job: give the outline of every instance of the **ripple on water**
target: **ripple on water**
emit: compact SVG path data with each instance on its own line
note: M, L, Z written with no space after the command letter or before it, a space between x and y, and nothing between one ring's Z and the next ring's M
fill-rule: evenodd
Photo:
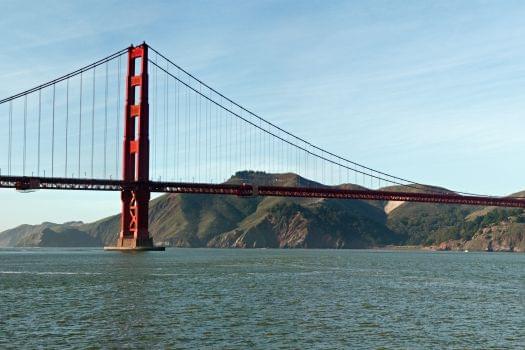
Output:
M525 348L523 329L525 322L525 254L440 254L413 252L306 250L243 250L173 249L165 252L137 255L113 254L94 249L66 250L43 249L23 251L16 250L0 250L0 295L1 301L0 348L97 347L226 348L521 348Z

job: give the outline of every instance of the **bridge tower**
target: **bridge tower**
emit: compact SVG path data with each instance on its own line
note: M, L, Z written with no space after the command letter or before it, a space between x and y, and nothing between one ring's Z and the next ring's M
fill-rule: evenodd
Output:
M149 113L148 90L148 45L144 43L136 47L130 46L128 50L128 66L125 92L123 153L122 168L122 180L131 186L124 187L121 191L121 199L122 203L121 212L120 232L116 247L106 247L107 250L164 250L164 247L155 247L149 233L148 227L150 191L149 186Z

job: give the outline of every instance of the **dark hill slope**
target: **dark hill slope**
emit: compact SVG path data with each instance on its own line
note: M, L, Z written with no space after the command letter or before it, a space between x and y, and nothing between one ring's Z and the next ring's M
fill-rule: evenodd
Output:
M523 210L467 206L375 201L335 200L300 198L258 197L243 198L231 196L167 194L154 199L150 204L150 229L155 241L174 246L187 247L270 247L293 248L362 248L396 244L444 245L443 249L502 250L525 250L525 218ZM40 225L24 225L0 233L0 246L86 246L115 244L119 229L119 214L86 224L77 222L62 224L44 223ZM292 174L269 174L247 171L238 173L230 179L229 183L254 183L285 186L324 186ZM416 191L405 187L387 187L391 191ZM340 188L363 188L352 184L342 184ZM436 190L422 186L416 190Z
M386 227L387 216L381 208L361 201L344 201L301 198L288 198L256 197L244 198L232 196L169 194L154 199L150 206L150 230L156 242L163 242L174 246L193 247L306 247L358 248L397 243L401 243L400 237ZM88 224L77 224L74 229L86 234L94 240L89 242L79 236L77 231L71 235L72 244L80 245L95 242L102 245L115 243L119 228L119 214ZM232 183L253 182L286 186L321 186L293 174L270 174L251 172L239 172L227 182ZM38 240L31 234L35 231L42 232L49 225L23 226L0 234L0 241L7 245L38 245ZM62 232L72 227L53 224L62 228Z

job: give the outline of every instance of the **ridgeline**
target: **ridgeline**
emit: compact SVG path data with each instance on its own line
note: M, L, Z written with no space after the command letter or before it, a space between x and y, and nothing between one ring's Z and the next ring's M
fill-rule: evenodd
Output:
M390 245L419 245L441 250L515 251L525 252L525 212L521 209L507 209L488 207L394 202L296 198L258 197L242 198L231 196L177 194L167 194L153 200L150 204L150 230L154 240L169 246L186 247L257 248L347 248L351 249L383 247ZM73 222L57 224L47 222L39 225L22 225L0 233L0 246L7 247L19 246L62 247L104 246L115 242L119 231L119 214L91 223ZM272 174L244 171L235 174L227 183L252 182L285 186L306 186L315 184L294 174ZM351 184L342 184L340 188L362 188ZM388 190L395 191L400 187L389 187Z

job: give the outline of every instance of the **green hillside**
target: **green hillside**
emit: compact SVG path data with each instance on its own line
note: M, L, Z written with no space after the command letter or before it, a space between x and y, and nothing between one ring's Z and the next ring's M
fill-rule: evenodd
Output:
M520 250L524 247L525 217L522 209L508 209L485 207L415 203L298 198L221 196L211 195L167 194L153 200L150 204L150 231L156 242L179 247L233 247L252 248L261 247L284 248L365 248L389 245L432 245L447 249L462 249L467 246L474 250ZM0 233L0 246L98 246L114 244L119 232L119 215L115 215L87 224L76 222L62 224L46 223L39 225L24 225ZM292 174L269 174L245 171L237 173L227 182L242 183L277 184L283 186L323 186ZM407 191L407 187L388 187L390 191ZM433 190L429 187L421 186L408 191ZM339 188L362 188L351 184L343 184Z

